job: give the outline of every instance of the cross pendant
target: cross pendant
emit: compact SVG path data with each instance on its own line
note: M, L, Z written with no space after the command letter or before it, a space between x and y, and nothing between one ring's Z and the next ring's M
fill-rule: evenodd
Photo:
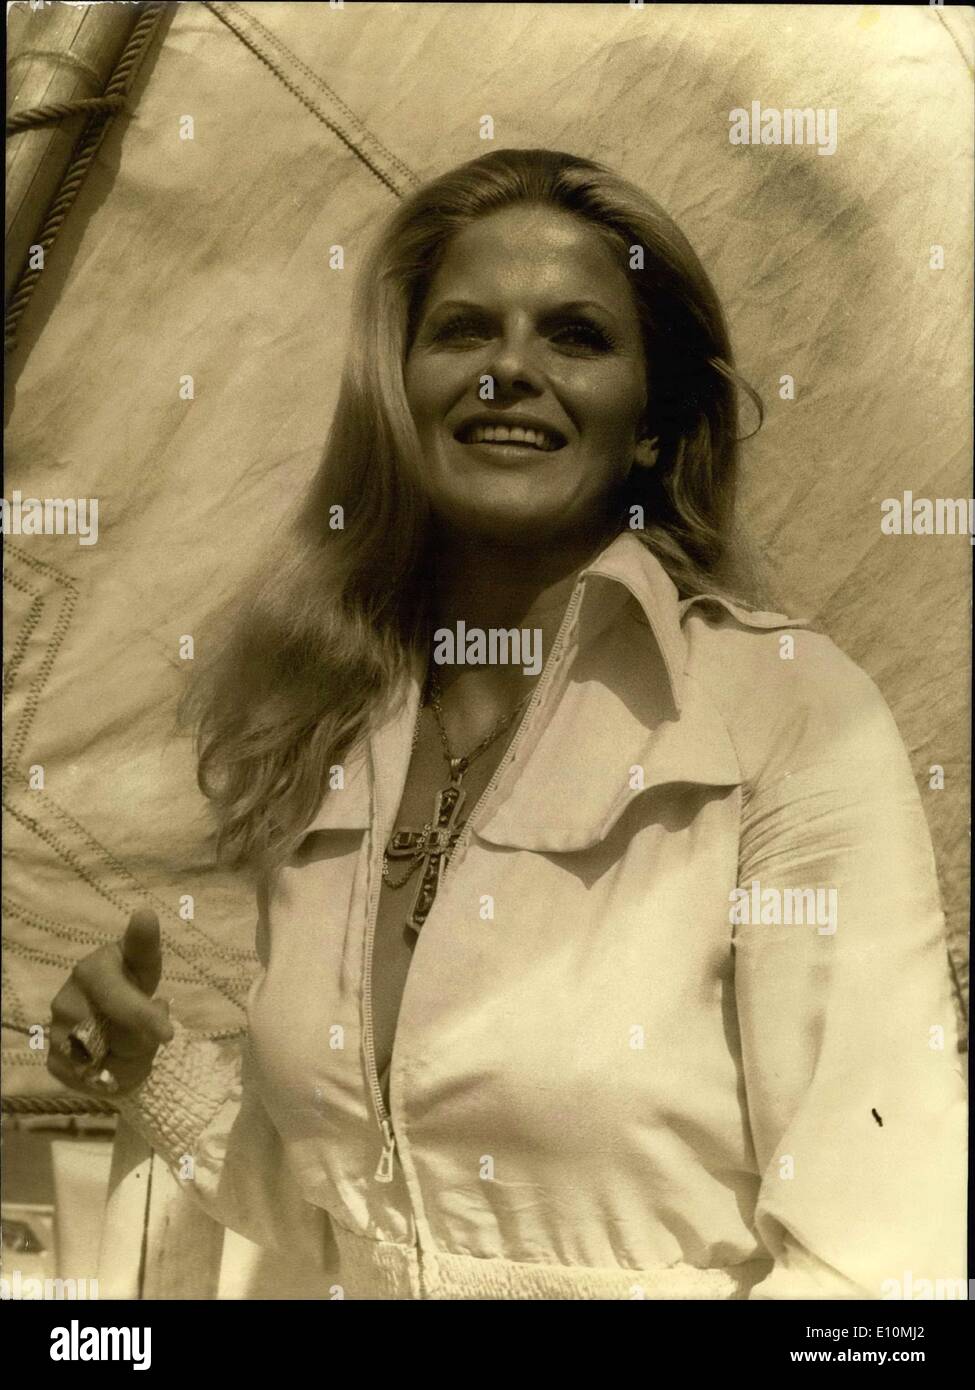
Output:
M420 879L406 925L418 933L431 908L445 870L448 852L454 848L461 834L462 825L458 823L458 816L465 799L465 794L458 784L453 783L437 794L432 824L420 830L400 830L395 833L387 848L388 858L415 858L422 853L423 861Z

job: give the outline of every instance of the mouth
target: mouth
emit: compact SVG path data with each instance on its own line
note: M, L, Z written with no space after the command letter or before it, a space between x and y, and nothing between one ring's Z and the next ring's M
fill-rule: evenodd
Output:
M565 447L567 441L559 432L546 426L489 423L474 421L459 427L454 434L455 441L470 446L479 446L508 453L550 453Z

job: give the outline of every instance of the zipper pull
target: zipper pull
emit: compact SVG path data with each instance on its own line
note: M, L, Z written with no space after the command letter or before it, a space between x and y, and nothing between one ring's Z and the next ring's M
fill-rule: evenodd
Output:
M396 1142L390 1119L384 1119L381 1123L384 1140L384 1145L374 1177L374 1181L385 1182L391 1182L393 1178L393 1164Z

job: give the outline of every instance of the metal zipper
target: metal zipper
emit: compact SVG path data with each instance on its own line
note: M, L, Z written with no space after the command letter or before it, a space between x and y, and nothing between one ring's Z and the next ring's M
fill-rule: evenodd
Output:
M379 1081L376 1063L372 996L373 945L381 891L382 878L380 873L377 887L373 891L366 929L365 956L363 984L363 1003L365 1030L367 1071L377 1117L383 1137L383 1147L373 1180L387 1183L393 1181L393 1169L396 1141L390 1116L386 1110ZM376 823L381 829L382 821L377 776L372 765L373 783L376 806Z
M556 657L560 652L582 598L584 578L579 580L571 597L541 678L537 684L513 739L489 782L468 817L453 854L445 869L445 878L453 866L463 855L469 843L476 816L482 805L492 793L513 759L516 750L529 727L531 718L554 674L557 663Z
M379 1083L375 1054L372 1002L373 945L382 881L380 876L379 887L374 891L366 931L364 980L363 984L367 1066L376 1114L383 1137L383 1147L374 1177L374 1181L389 1182L393 1180L396 1139L390 1116L387 1112ZM452 856L454 862L461 856L469 841L474 820L481 806L492 793L511 761L529 725L531 717L552 679L557 665L556 657L561 651L582 597L585 580L580 580L574 589L542 675L532 695L514 738L469 817ZM373 780L376 791L376 822L380 825L378 781L373 767Z

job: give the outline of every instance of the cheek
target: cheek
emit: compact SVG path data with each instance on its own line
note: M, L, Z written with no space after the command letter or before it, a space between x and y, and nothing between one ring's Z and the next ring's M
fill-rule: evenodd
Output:
M423 362L412 362L408 360L404 370L404 384L408 405L418 425L429 415L433 407L433 398L435 390L435 380Z
M642 411L645 399L645 382L639 370L615 370L604 374L597 373L578 378L568 390L575 402L581 423L602 440L613 438L625 439L632 431Z
M419 429L437 423L442 419L458 396L470 383L470 373L465 377L457 368L448 362L419 358L413 361L408 360L404 370L404 383L409 407Z

